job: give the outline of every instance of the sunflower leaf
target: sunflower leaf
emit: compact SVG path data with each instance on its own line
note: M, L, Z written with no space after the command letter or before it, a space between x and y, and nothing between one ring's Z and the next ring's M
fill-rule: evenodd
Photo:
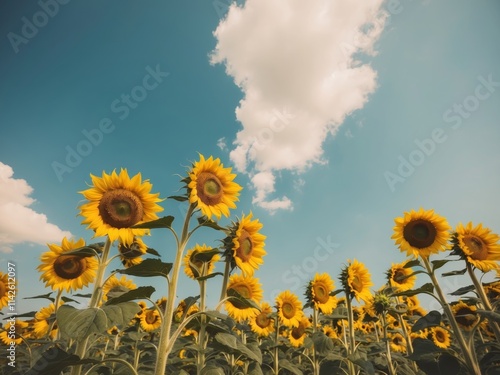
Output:
M38 311L30 311L32 312L28 312L21 314L16 314L15 317L18 318L27 317L31 318L35 317L35 316L37 312Z
M452 261L448 259L444 259L442 260L435 260L431 261L432 265L432 270L433 272L438 269L442 267L450 261Z
M174 216L166 216L159 219L139 224L133 226L130 228L143 229L148 229L167 228L171 228L171 226L174 220Z
M209 250L201 251L196 250L192 253L191 257L192 261L197 262L210 262L214 256L220 253L220 252L217 248L213 248Z
M444 277L460 275L462 275L467 271L465 267L463 270L457 270L444 273L440 276Z
M98 308L89 308L81 310L75 308L75 307L67 305L62 305L57 310L56 315L59 328L63 337L79 340L86 338L91 334L104 332L107 328L107 320L105 312Z
M186 196L168 196L167 199L171 199L181 202L187 201L188 199L188 197Z
M44 298L50 300L52 302L56 301L55 300L54 298L50 297L52 293L53 292L49 292L49 293L43 295L39 295L30 297L25 297L22 299L40 299Z
M138 299L150 298L153 293L155 292L155 288L151 286L141 286L136 289L126 292L117 297L111 299L107 301L105 305L114 305L119 303L126 302Z
M165 263L158 259L145 259L139 264L130 267L126 269L122 269L116 270L116 272L129 275L147 277L162 276L166 278L172 267L172 263Z
M151 248L147 248L146 251L146 253L156 256L160 257L161 256L155 249Z
M283 359L279 361L279 367L287 370L296 375L303 375L303 372L300 370L293 364L287 360L285 359Z
M470 285L468 286L462 287L451 293L448 294L455 296L460 296L468 293L477 289L475 287L474 285Z
M229 301L230 301L239 308L241 309L250 308L254 308L260 311L260 308L258 304L254 301L250 299L243 297L239 292L232 288L228 289L226 293L228 297Z
M92 296L92 294L90 293L86 294L82 294L78 293L78 294L71 295L74 297L89 298L93 297Z
M441 322L441 317L442 319L441 313L435 310L431 311L426 315L420 318L412 327L411 332L416 332L430 327L439 326Z
M315 332L312 337L312 342L313 340L315 350L318 355L325 356L329 353L333 351L334 348L333 341L322 332Z
M224 274L220 272L216 272L205 276L202 276L195 279L198 281L203 281L217 276L224 275Z
M418 259L414 259L414 260L409 261L402 267L405 268L410 268L416 266L420 266L421 268L421 264L419 260Z
M74 302L78 304L79 304L81 303L71 298L64 296L61 297L61 298L65 303L70 302Z
M421 293L432 293L434 289L434 286L430 283L426 283L419 288L417 289L409 290L401 292L395 294L395 296L406 296L410 297Z
M430 339L415 338L413 341L413 353L406 358L416 361L424 359L432 359L436 353L443 352L444 350L437 347Z
M476 310L477 313L483 316L484 316L490 320L495 322L500 323L500 314L496 312L492 311L480 310Z
M107 325L106 329L116 326L120 328L122 327L126 327L134 317L142 308L135 302L122 302L115 305L106 305L101 309L105 312L107 319Z
M58 374L67 367L78 364L89 363L98 363L98 360L86 359L82 360L76 355L67 353L55 344L43 352L41 356L25 374L26 375L49 375Z
M217 230L223 230L226 229L220 226L215 222L209 219L205 216L203 216L197 218L199 225L202 226L208 227Z
M102 252L102 248L104 245L104 243L95 243L97 244L92 244L84 246L68 252L65 252L64 255L70 255L82 257L87 257L96 256L96 255L101 253Z
M337 290L330 292L329 296L330 294L330 296L334 296L344 291L344 289L337 289Z

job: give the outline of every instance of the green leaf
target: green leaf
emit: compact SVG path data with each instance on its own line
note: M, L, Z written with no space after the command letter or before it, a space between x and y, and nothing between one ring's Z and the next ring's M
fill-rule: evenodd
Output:
M431 311L426 315L420 318L412 327L411 332L416 332L424 329L430 327L439 326L441 322L441 317L442 319L441 313L438 311L434 310L432 311Z
M329 352L333 351L334 345L333 346L333 341L322 332L317 332L312 335L312 340L317 354L321 356L326 356Z
M204 366L200 373L202 375L225 375L225 373L223 369L222 368L211 365L207 365L209 366Z
M225 346L229 348L234 349L236 350L238 347L237 343L237 339L235 335L224 333L217 333L215 336L215 340Z
M414 361L424 359L429 359L433 358L436 353L443 352L443 349L438 348L430 339L415 338L412 343L413 343L413 352L408 358Z
M101 253L102 252L102 248L104 245L104 243L99 243L97 244L87 245L76 249L69 252L65 252L64 255L72 255L82 257L91 257Z
M467 271L465 267L463 270L457 270L444 273L440 276L444 277L460 275L466 274L464 273Z
M165 263L158 259L145 259L139 264L133 266L126 269L117 270L118 273L130 275L135 276L147 277L162 276L166 278L172 267L172 263Z
M105 312L98 308L89 308L80 310L68 305L62 305L57 310L56 315L59 328L63 337L79 340L83 339L94 333L100 333L106 331L107 327L107 318Z
M27 317L31 318L35 317L35 316L37 312L38 311L30 311L32 312L28 312L21 314L16 314L15 317L18 318L22 318Z
M199 261L200 262L210 262L214 256L220 253L219 249L215 248L210 249L212 250L200 251L196 250L192 253L191 257L195 262Z
M451 293L448 294L455 296L460 296L476 290L475 286L474 285L470 285L468 286L462 287Z
M203 276L196 278L196 280L201 281L202 281L213 278L214 277L224 275L224 274L220 272L216 272L205 276Z
M129 292L124 293L118 297L113 298L107 301L105 305L113 305L124 302L133 301L131 300L150 298L152 294L155 290L155 288L151 286L141 286L136 289L128 291Z
M229 301L233 304L238 308L242 309L249 308L254 308L260 311L260 306L254 301L250 299L245 298L238 292L235 289L231 288L227 290L226 294L229 299Z
M347 358L348 360L362 368L365 372L371 375L375 375L375 369L373 365L370 361L368 361L365 353L361 352L357 350L352 354L348 355Z
M52 375L61 373L66 367L82 363L92 363L97 361L88 360L80 361L80 358L76 355L67 353L56 345L47 349L28 371L24 375Z
M134 317L141 309L137 303L133 302L124 302L114 305L107 305L103 306L102 310L104 311L107 318L107 325L106 330L114 326L121 328L127 327L130 322Z
M80 293L72 295L74 297L89 298L93 297L92 296L92 294L91 293L87 294L78 294Z
M255 362L251 362L248 368L248 370L247 374L250 375L263 375L263 373L260 364L259 364Z
M202 226L208 227L217 230L223 230L226 229L220 226L215 222L211 220L204 216L197 218L199 225Z
M405 268L410 268L416 266L421 266L421 264L419 260L418 259L414 259L414 260L409 261L402 267Z
M70 302L74 302L78 304L79 304L81 303L71 298L64 296L62 296L61 299L66 303Z
M167 228L171 228L171 226L174 220L174 216L166 216L159 219L139 224L133 226L130 228L141 229L150 229Z
M155 249L151 248L147 248L146 251L146 253L156 256L160 257L161 256Z
M296 367L298 366L296 366L287 360L285 359L283 359L279 361L279 367L287 370L296 375L303 375L303 372Z
M335 290L329 293L331 294L328 295L333 296L334 296L344 291L344 289L338 289L336 290Z
M498 323L500 323L500 314L496 312L492 311L480 310L476 310L477 313L487 318L492 321L494 321Z
M432 283L426 283L419 288L402 292L396 293L395 296L406 296L410 297L421 293L432 293L434 289Z
M186 196L168 196L167 199L171 199L181 202L187 201L188 199L188 197Z
M53 292L49 292L49 293L43 295L39 295L30 297L25 297L22 299L47 299L51 301L52 302L56 301L55 300L54 298L50 297Z
M431 261L432 265L432 271L434 271L442 267L450 261L452 260L448 260L444 259L445 260L435 260Z

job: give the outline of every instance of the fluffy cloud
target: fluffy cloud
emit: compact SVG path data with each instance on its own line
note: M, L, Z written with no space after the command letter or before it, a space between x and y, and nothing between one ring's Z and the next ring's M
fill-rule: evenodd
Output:
M243 126L236 136L230 156L237 170L250 176L255 192L254 203L271 211L292 208L292 202L286 197L270 199L275 192L275 177L277 172L284 170L300 173L317 163L325 163L323 156L323 144L327 136L335 133L346 117L354 111L363 107L369 96L376 88L376 72L367 64L360 61L361 55L374 54L374 44L383 30L386 14L381 10L382 0L367 1L303 0L248 0L241 6L234 4L230 7L226 18L221 21L214 33L218 43L211 56L211 62L225 64L227 74L233 77L235 83L245 94L236 110L236 118Z
M48 223L47 218L44 214L38 213L29 207L35 200L29 196L34 191L25 180L13 178L13 169L9 166L0 162L0 252L7 253L12 252L12 245L25 242L41 244L45 244L49 242L59 242L64 236L71 237L71 233L67 231L62 230L54 224Z

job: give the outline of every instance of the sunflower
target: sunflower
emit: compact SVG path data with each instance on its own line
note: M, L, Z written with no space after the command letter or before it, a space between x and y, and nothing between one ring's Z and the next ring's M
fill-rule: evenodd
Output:
M141 314L140 319L140 325L143 330L147 332L151 332L156 330L156 329L160 327L161 323L161 317L157 309L153 308L151 309L146 310Z
M456 321L460 327L467 331L470 331L478 321L479 319L476 312L477 308L472 305L468 305L464 302L460 300L451 307Z
M270 335L275 330L274 323L274 319L269 316L272 314L272 307L266 302L262 302L260 306L261 310L262 311L249 320L250 326L252 331L256 333L261 337L266 337Z
M210 218L214 216L220 219L222 215L229 217L229 208L233 209L237 207L235 203L238 199L239 193L242 187L233 181L237 174L231 174L231 168L223 168L223 165L218 158L214 160L212 156L205 160L204 156L200 154L200 161L194 163L192 168L189 173L187 185L188 190L189 202L196 205L206 217Z
M398 264L392 263L390 269L386 272L388 283L389 281L390 286L396 289L395 292L401 292L409 290L413 288L415 284L416 279L416 275L412 275L413 271L411 268L404 268L407 262L403 262Z
M334 283L330 277L327 273L319 274L317 272L313 280L309 282L309 284L306 290L306 296L309 303L313 304L315 308L320 310L324 314L331 314L333 310L337 304L337 298L333 296L330 296L330 294L334 289Z
M404 353L406 352L406 341L403 335L399 333L392 333L389 338L390 342L390 347L392 351Z
M240 294L243 298L251 300L258 304L262 300L263 292L259 283L259 279L248 276L239 275L235 274L230 277L227 288L227 292L234 290ZM252 318L260 312L257 309L249 307L236 299L231 298L224 304L229 316L239 322Z
M15 288L15 283L9 283L9 279L8 274L3 274L5 273L0 272L0 310L4 308L6 306L8 306L10 300L9 295L9 291L10 291L14 292L14 296L16 291ZM14 289L10 289L12 284L14 287Z
M278 317L281 323L288 327L298 327L299 323L303 316L302 305L300 301L296 295L287 290L280 293L276 298L276 306L278 314Z
M444 249L447 244L449 237L449 231L451 228L444 217L441 217L432 210L425 210L421 207L418 212L413 210L404 213L404 217L399 217L395 219L394 233L391 238L395 240L401 251L406 251L408 256L412 255L418 258L418 256L427 257L431 254L436 253Z
M193 248L188 250L183 260L184 264L184 271L187 276L193 279L197 279L198 277L210 275L215 270L215 264L220 258L219 254L212 254L210 258L203 257L203 253L212 252L213 248L210 247L204 244L200 245L196 244Z
M55 306L52 302L48 307L42 307L35 315L35 319L33 325L33 333L36 338L44 338L48 333L50 327L55 320ZM58 330L57 326L57 322L55 322L50 333L50 337L53 339L57 337Z
M288 337L292 346L297 347L299 347L303 345L306 337L307 336L306 329L310 327L311 327L311 323L307 317L302 317L300 320L299 325L296 327L291 328Z
M367 303L371 303L372 296L369 288L374 285L371 281L370 275L363 263L359 263L355 258L352 262L348 260L349 264L343 270L340 278L342 282L345 291L349 298L355 298L359 302L360 299Z
M13 321L9 321L5 324L4 331L0 332L0 340L6 345L10 346L13 341L16 345L20 345L23 341L23 332L29 325L27 322L16 319Z
M327 326L323 326L322 329L323 333L328 337L332 339L339 339L339 336L337 332L332 326L326 325Z
M46 286L51 286L53 290L58 289L67 291L80 289L93 282L96 275L96 271L98 267L98 261L92 256L85 257L74 255L65 255L65 253L70 252L81 247L85 246L85 241L81 239L75 242L64 237L62 241L61 245L53 244L48 244L50 250L42 254L41 259L41 263L37 268L42 274L39 278L44 281Z
M186 317L191 315L199 311L199 309L198 305L194 304L194 303L190 305L186 313L186 307L187 305L185 300L184 299L179 302L179 303L175 311L174 312L174 321L178 323L180 322L183 317Z
M118 248L119 253L122 264L127 268L142 263L142 256L146 253L148 248L146 244L138 237L134 237L133 242L129 245L122 242L119 243Z
M115 298L131 290L137 289L136 284L131 280L126 278L125 274L119 279L113 274L105 283L102 288L102 297L103 301L107 301L109 299Z
M431 327L430 333L431 331L432 342L433 340L434 344L440 348L447 349L451 344L451 340L449 331L442 327L437 326L432 328Z
M253 213L251 213L247 216L243 215L241 219L233 229L232 249L233 257L237 267L240 268L244 275L252 276L255 270L257 270L263 262L262 258L266 255L266 251L264 249L264 241L267 237L259 233L263 226L258 219L252 220Z
M150 194L152 184L147 180L141 182L142 178L140 173L130 178L126 169L121 169L119 176L114 170L110 175L103 172L102 178L91 175L93 186L87 190L79 192L89 201L80 207L80 215L84 217L82 224L88 224L87 228L95 231L95 237L108 236L111 241L118 240L127 245L134 243L134 235L142 236L148 233L148 229L132 229L131 227L137 224L158 219L156 213L164 210L156 203L162 201L157 194Z
M482 223L473 228L471 221L465 227L461 222L456 229L456 234L453 239L454 248L470 264L484 272L499 268L500 252L500 244L498 243L500 236L491 232L490 228L483 228Z

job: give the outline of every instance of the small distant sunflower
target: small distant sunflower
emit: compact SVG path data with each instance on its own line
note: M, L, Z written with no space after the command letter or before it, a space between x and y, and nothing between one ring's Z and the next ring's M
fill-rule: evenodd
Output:
M126 268L139 264L143 261L142 256L146 254L148 248L146 244L139 237L135 237L132 243L128 245L122 242L119 243L118 248L119 255L122 263Z
M161 323L161 317L159 313L155 307L151 309L146 310L141 314L140 319L140 325L143 330L147 332L151 332L154 331L160 327Z
M114 275L107 280L103 286L102 291L102 297L103 301L107 301L109 299L115 298L127 292L138 288L132 280L126 278L125 274L119 279Z
M0 310L7 306L10 300L9 297L9 290L11 290L15 293L15 289L10 289L10 285L14 285L11 283L9 284L8 274L3 274L5 273L0 272Z
M339 339L339 336L336 330L331 326L325 325L327 326L323 326L322 329L323 333L328 337L332 339Z
M370 275L366 267L355 259L351 262L350 260L348 265L343 270L340 278L347 295L351 298L355 297L357 301L363 300L367 303L371 303L372 296L369 288L373 286Z
M132 244L135 236L142 236L148 233L148 229L131 229L134 225L158 219L156 213L164 210L156 203L162 201L157 193L151 195L152 184L147 180L141 182L142 178L140 173L130 178L126 169L121 169L120 174L114 171L109 175L103 172L101 177L91 175L93 186L86 190L80 192L89 201L80 206L80 215L84 217L82 224L88 224L87 228L95 231L95 237L108 236L111 241L118 240L125 244Z
M287 290L280 293L276 298L276 306L278 314L279 321L284 325L288 327L298 327L299 323L303 316L302 304L296 295Z
M210 259L197 259L196 257L198 254L203 255L203 253L211 252L213 248L206 245L205 244L201 245L196 244L193 248L189 249L184 257L183 261L184 265L184 271L187 276L193 279L197 279L198 277L210 275L215 270L215 264L220 258L220 254L215 254L210 257Z
M160 308L160 311L165 312L167 303L167 298L165 297L161 297L156 301L156 305Z
M262 302L260 306L262 311L249 320L250 326L252 331L256 333L261 337L266 337L270 335L275 330L274 325L274 319L268 316L273 313L271 306L266 302Z
M46 286L51 286L53 290L59 289L68 291L81 289L94 281L99 262L93 256L85 257L74 255L65 255L65 253L70 252L79 248L85 246L85 241L81 239L75 242L64 237L62 241L61 245L53 244L48 244L49 250L41 255L41 263L37 268L42 274L39 278L44 281Z
M27 328L29 324L27 322L16 319L14 322L8 321L3 328L4 328L4 331L0 332L0 340L6 345L10 346L12 341L19 346L23 341L22 337L23 335L23 331ZM15 333L13 338L11 333ZM14 328L11 327L14 326Z
M451 339L449 331L442 327L436 326L431 329L432 339L432 340L437 347L445 349L451 346Z
M390 335L390 347L392 351L404 353L406 352L406 341L403 335L399 333L394 333Z
M451 306L456 321L460 327L467 331L471 330L479 320L477 313L477 309L475 306L466 304L466 303L460 300L455 304Z
M458 250L459 254L470 264L484 272L487 272L500 267L498 262L500 259L500 244L498 243L500 236L494 233L488 228L483 228L482 224L478 224L475 228L470 221L465 227L461 222L456 229L456 234L453 239L454 246L454 250Z
M406 262L397 264L393 263L390 269L386 272L388 283L389 281L390 286L396 289L396 292L401 292L409 290L413 288L415 284L416 279L416 275L411 275L414 271L410 268L405 268Z
M253 277L240 275L235 274L231 276L227 287L227 291L234 290L238 292L243 297L253 301L258 304L262 300L263 292L259 283L259 279ZM258 310L241 304L238 300L230 299L224 304L229 316L239 322L252 318L258 314Z
M320 310L324 314L331 314L336 306L337 304L337 298L333 296L330 296L330 294L334 289L334 285L333 281L327 273L319 274L317 272L313 280L309 282L309 284L306 290L306 295L308 302L313 304L315 308Z
M394 233L391 238L395 240L401 251L406 251L408 256L414 255L418 259L418 256L425 257L443 250L447 244L449 237L449 231L451 228L444 217L441 217L432 210L425 210L421 207L418 212L413 210L404 213L404 217L399 217L395 219Z
M42 307L35 315L35 319L33 325L33 333L36 338L44 338L48 333L50 327L55 320L55 306L52 302L48 307ZM52 329L49 336L53 339L57 337L58 330L56 322L52 327Z
M299 347L303 345L306 337L307 336L306 329L310 327L311 327L311 323L307 317L302 317L300 320L299 325L296 327L291 328L290 332L288 337L292 346L297 347Z
M231 173L232 168L224 168L219 158L215 159L211 156L205 160L204 156L200 154L200 161L194 163L192 168L189 173L187 186L188 190L189 202L196 205L206 217L210 218L214 216L220 219L222 215L229 217L229 209L234 209L238 200L239 193L242 187L233 181L237 175Z

